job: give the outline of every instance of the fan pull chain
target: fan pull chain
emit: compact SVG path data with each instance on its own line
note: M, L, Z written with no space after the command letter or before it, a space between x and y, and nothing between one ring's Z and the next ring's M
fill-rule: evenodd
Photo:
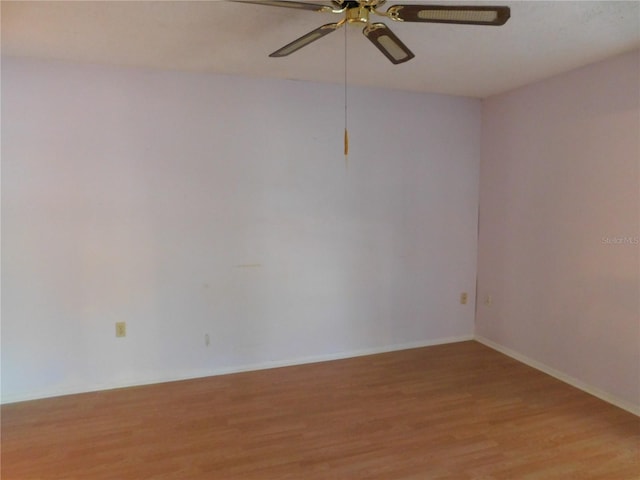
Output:
M344 135L344 149L345 161L345 165L348 169L348 159L349 141L348 132L347 128L345 128Z
M347 30L348 24L344 26L344 81L344 101L345 105L344 110L344 121L345 125L344 134L344 146L345 164L345 168L348 169L348 159L349 145L348 128L347 105L347 42Z

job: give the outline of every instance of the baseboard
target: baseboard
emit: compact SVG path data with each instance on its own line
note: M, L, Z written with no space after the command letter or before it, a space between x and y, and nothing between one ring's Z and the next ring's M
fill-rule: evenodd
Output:
M615 406L625 410L637 416L640 416L640 405L636 405L620 399L604 391L537 361L479 335L475 335L475 340L484 345L508 356L518 361L549 375L559 380L583 391Z
M474 340L474 335L457 336L431 340L390 345L357 350L283 360L262 362L254 364L248 364L230 367L201 370L171 375L148 378L140 377L127 382L97 384L85 386L70 387L57 390L52 390L13 395L3 395L0 404L7 404L53 397L85 393L161 383L186 380L245 372L322 362L411 349Z

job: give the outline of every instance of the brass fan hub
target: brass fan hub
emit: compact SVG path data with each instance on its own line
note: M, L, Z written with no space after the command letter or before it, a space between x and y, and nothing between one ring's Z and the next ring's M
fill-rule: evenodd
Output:
M365 23L365 24L369 22L369 16L370 12L369 7L360 5L356 7L348 8L345 13L346 21L349 23Z

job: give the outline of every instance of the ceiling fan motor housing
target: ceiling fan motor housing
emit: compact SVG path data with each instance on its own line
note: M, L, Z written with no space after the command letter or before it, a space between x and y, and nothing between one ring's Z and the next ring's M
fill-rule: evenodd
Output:
M356 1L356 6L351 8L347 8L345 13L347 22L350 23L368 23L369 19L369 15L370 11L368 7L364 6L359 6Z

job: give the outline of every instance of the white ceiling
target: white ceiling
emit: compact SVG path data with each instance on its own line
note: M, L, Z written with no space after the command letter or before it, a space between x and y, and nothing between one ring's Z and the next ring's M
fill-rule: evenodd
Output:
M2 54L107 64L306 80L338 83L344 81L344 32L338 31L285 58L271 59L268 54L322 24L336 21L341 17L331 14L214 0L210 1L112 1L60 2L2 1ZM537 1L453 2L389 0L383 10L396 3L477 4L509 5L512 18L502 27L407 23L398 23L383 19L417 56L405 64L393 66L361 33L362 27L350 25L347 32L349 84L478 97L484 97L498 93L636 48L640 47L640 1Z

